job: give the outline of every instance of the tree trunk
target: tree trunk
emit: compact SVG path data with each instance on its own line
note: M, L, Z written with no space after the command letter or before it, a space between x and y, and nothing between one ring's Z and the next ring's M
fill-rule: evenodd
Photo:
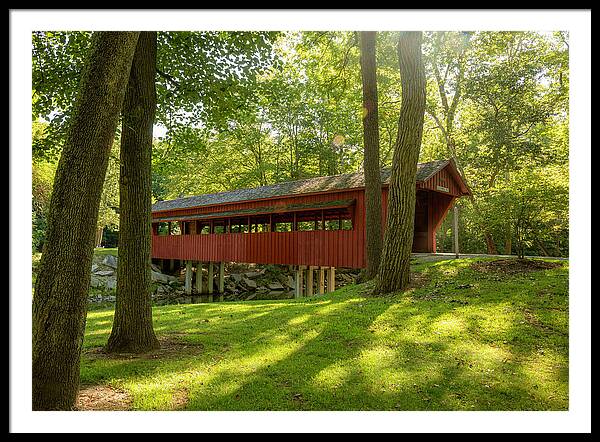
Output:
M33 299L32 358L32 410L68 410L73 408L79 388L79 365L86 320L88 291L100 199L110 152L123 101L131 64L139 32L96 32L93 36L86 65L83 71L77 98L65 143L56 174L49 208L47 237L42 256Z
M542 242L537 236L537 234L536 232L534 239L534 240L536 244L542 252L542 255L548 257L546 256L551 256L550 252L548 250Z
M455 200L453 207L453 250L456 258L459 258L460 249L459 246L459 208Z
M383 250L374 293L387 293L404 289L410 281L410 257L412 248L415 210L416 186L416 173L423 128L426 91L426 79L421 53L422 32L402 32L398 44L398 51L402 88L402 101L398 127L398 135L394 151L389 188L387 225L384 240Z
M101 246L103 235L103 227L98 227L96 231L95 246L97 248Z
M363 97L364 161L366 220L366 244L367 264L365 278L370 280L376 276L381 257L382 243L382 191L379 146L378 115L378 101L376 75L376 32L360 32L361 66Z
M117 272L117 296L113 326L106 348L107 352L124 352L139 353L160 347L153 329L150 287L151 283L151 167L153 126L156 106L155 75L156 69L156 32L141 32L134 57L123 108L123 117L120 156L121 163L120 176L120 203L119 256Z
M444 253L445 251L444 244L445 246L446 236L446 229L445 222L443 222L441 226L441 240L437 245L438 250L440 253Z
M484 236L486 244L487 252L489 254L494 254L494 255L498 254L498 252L493 238L491 233L488 230L484 231Z

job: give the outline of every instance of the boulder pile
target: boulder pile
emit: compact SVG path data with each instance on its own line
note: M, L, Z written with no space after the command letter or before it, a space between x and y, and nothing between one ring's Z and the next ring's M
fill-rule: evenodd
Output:
M226 266L226 273L224 283L225 292L223 297L224 301L234 301L258 299L289 299L294 297L293 291L294 285L293 273L288 266L270 265L249 265L231 264ZM153 263L151 272L152 278L152 300L155 305L207 302L207 270L204 269L202 294L198 294L195 289L195 281L193 281L193 290L191 295L186 294L184 288L185 273L183 269L176 275L165 274ZM116 298L116 272L118 257L111 255L106 255L101 261L93 264L91 270L91 279L90 302L96 303L103 302L114 302ZM338 269L336 273L336 288L355 282L359 271L344 269ZM215 275L213 292L214 300L218 300L218 279Z

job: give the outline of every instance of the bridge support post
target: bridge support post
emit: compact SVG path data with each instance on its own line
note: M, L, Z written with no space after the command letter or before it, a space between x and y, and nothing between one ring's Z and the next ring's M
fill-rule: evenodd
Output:
M330 267L329 269L327 281L327 286L328 292L332 292L335 291L335 267Z
M318 291L319 295L323 295L324 294L325 286L325 272L326 268L324 267L320 267L319 270L319 274Z
M295 298L299 298L302 297L303 287L304 266L298 266L298 267L295 273Z
M202 277L203 279L202 269L203 265L201 261L198 261L196 267L196 291L199 296L202 292Z
M192 261L188 260L186 260L185 281L185 293L189 295L190 295L192 291Z
M455 258L459 258L459 240L458 236L459 232L458 227L458 207L455 201L453 209L453 238L454 246Z
M225 263L220 261L219 266L219 277L218 281L219 299L222 302L224 299L224 271Z
M306 295L310 297L311 296L313 296L313 291L314 285L313 281L314 273L314 269L317 267L311 266L308 267L306 282Z
M214 263L209 261L208 266L208 279L207 284L208 298L208 302L213 302L213 288L214 280L213 282L214 276Z

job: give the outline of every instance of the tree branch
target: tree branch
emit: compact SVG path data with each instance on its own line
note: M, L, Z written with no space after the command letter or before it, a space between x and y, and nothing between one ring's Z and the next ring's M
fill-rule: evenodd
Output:
M160 76L164 78L177 88L179 88L179 82L177 82L173 76L162 71L161 71L157 66L156 71Z

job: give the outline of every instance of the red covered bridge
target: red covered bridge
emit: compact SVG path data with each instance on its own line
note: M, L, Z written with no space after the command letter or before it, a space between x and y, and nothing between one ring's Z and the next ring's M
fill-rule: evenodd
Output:
M209 293L212 293L212 275L213 263L221 263L219 291L222 292L223 262L231 262L292 265L302 269L321 269L320 293L323 285L323 269L327 268L332 279L335 267L362 268L366 267L365 229L364 175L360 172L347 174L306 179L254 188L196 196L157 202L152 209L153 235L152 258L163 260L185 260L188 270L187 289L191 290L191 262L209 262ZM470 193L452 160L444 160L418 164L413 252L436 252L435 233L456 198ZM386 221L389 170L382 170L383 221ZM312 274L311 270L311 287L306 290L312 295Z

